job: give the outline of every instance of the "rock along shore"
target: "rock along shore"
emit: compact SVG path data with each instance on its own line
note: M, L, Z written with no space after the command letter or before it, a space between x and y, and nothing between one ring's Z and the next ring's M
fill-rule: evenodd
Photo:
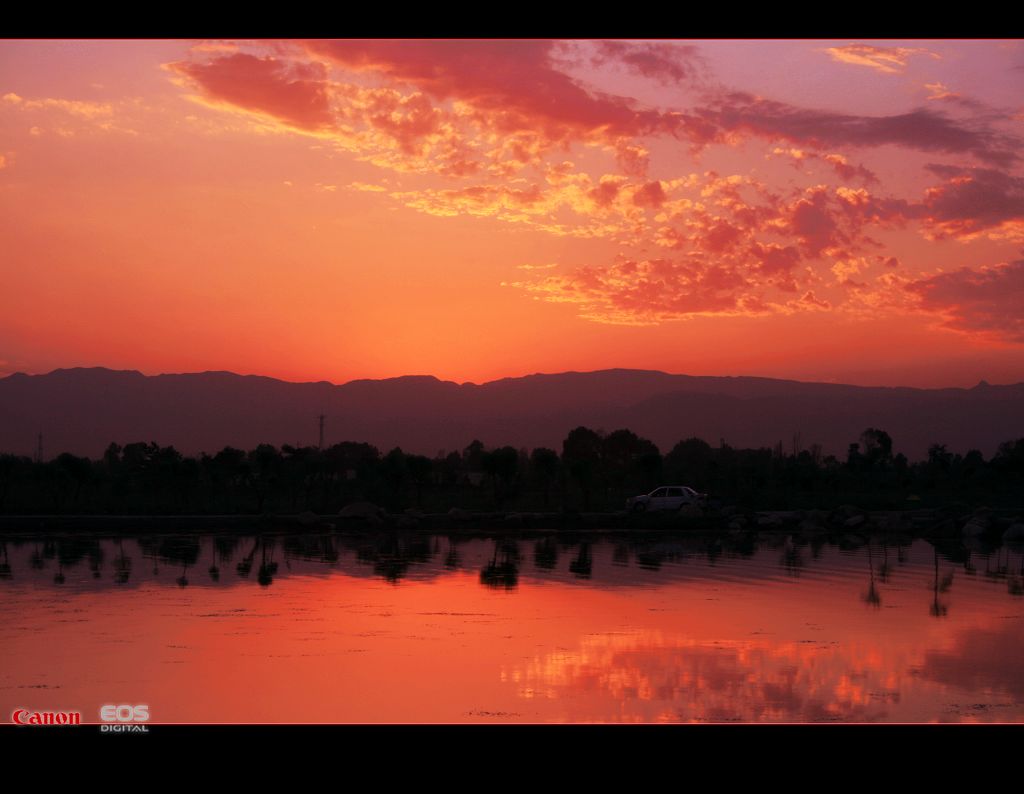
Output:
M953 507L890 511L867 511L850 504L831 510L757 511L732 506L708 512L695 508L678 512L633 513L617 512L481 512L454 508L445 513L427 513L412 509L396 514L365 502L346 507L338 515L321 515L309 512L292 515L197 515L193 516L51 515L0 516L0 533L98 531L114 535L180 532L269 532L406 530L476 534L498 531L595 531L666 530L708 533L783 532L805 535L858 535L883 533L942 538L973 538L1024 542L1024 509L1001 509Z

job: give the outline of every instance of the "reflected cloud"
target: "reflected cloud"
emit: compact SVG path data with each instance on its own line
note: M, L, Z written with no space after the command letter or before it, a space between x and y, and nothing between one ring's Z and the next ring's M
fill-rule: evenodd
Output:
M975 627L958 632L955 636L953 647L947 650L927 650L919 673L926 679L968 691L995 690L1005 693L1019 701L1024 701L1024 678L1020 670L1020 660L1024 658L1024 632L1020 619L1007 619L1004 626L993 628Z
M514 683L521 698L563 700L571 710L593 697L614 699L621 720L699 721L868 722L891 718L889 706L900 701L901 678L874 649L815 642L778 644L767 641L707 641L649 631L584 637L576 650L555 652L536 657L527 664L503 671L502 680ZM575 719L588 719L586 714L572 714Z

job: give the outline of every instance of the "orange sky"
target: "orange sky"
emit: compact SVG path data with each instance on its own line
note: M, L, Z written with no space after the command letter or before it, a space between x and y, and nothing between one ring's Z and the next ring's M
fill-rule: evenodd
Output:
M428 374L459 381L619 366L698 374L746 374L859 383L935 386L1024 381L1024 167L1020 164L1024 43L844 41L662 41L0 42L0 373L95 365L157 373L222 369L307 381Z

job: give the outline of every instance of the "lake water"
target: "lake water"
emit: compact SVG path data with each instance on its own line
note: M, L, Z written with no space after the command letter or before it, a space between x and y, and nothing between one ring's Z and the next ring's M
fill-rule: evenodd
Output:
M380 534L220 535L123 538L28 536L0 544L0 718L7 722L13 709L80 711L85 722L97 722L103 704L148 704L152 723L197 722L835 722L1024 721L1024 556L1019 548L967 549L955 541L937 548L927 541L799 542L785 536L712 539L672 533L457 537L393 532Z

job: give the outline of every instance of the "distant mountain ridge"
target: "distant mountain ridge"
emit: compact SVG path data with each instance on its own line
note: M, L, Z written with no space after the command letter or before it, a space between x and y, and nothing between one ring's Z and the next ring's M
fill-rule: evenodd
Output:
M458 383L420 375L332 384L326 381L299 383L222 371L148 376L135 371L74 367L40 375L13 374L0 379L0 453L33 454L38 433L42 431L46 458L65 451L97 458L110 442L155 441L189 454L216 451L227 445L248 449L260 443L316 445L319 414L326 414L326 443L366 441L385 451L393 447L428 455L465 447L476 437L488 446L549 447L559 450L568 431L579 425L610 431L624 426L654 441L665 453L680 439L698 435L715 446L722 440L736 447L773 446L780 441L790 451L797 433L801 448L820 443L825 454L843 455L866 427L883 428L894 438L894 449L914 460L925 457L931 443L942 443L955 453L977 448L988 458L1002 441L1024 436L1024 383L955 388L868 387L764 378L675 375L653 370L614 369L505 378L481 384Z

